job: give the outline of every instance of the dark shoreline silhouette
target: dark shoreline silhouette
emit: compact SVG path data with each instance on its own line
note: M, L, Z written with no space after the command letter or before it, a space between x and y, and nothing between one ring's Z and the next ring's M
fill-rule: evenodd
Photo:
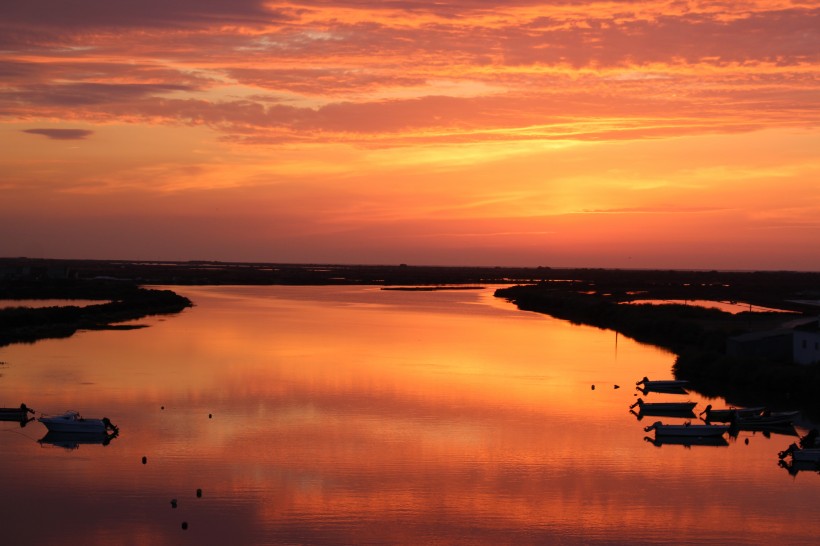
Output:
M32 343L39 340L69 337L79 330L132 329L142 326L116 324L126 321L134 320L153 315L178 313L193 304L190 300L169 290L142 288L132 283L94 280L17 279L13 280L0 280L0 299L68 299L101 300L103 303L81 306L68 305L36 308L20 307L11 307L0 309L0 347L14 343Z

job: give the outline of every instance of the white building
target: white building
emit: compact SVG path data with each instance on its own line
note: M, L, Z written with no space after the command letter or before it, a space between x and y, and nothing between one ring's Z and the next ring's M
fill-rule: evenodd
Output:
M794 328L792 339L793 343L793 361L798 364L804 365L808 365L820 362L820 319Z

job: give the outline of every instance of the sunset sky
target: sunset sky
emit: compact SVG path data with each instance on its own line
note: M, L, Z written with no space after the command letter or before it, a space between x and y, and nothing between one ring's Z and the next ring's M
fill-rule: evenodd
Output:
M820 1L759 0L719 1L467 0L440 2L410 0L318 0L304 3L249 0L25 0L0 3L0 256L158 260L200 260L390 264L820 270Z

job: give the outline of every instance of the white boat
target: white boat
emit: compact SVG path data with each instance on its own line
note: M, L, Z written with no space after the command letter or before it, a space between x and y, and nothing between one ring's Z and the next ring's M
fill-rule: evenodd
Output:
M681 436L706 437L721 436L729 431L730 426L726 425L692 424L687 423L679 425L669 425L658 421L644 428L645 432L654 430L656 436Z
M645 402L639 397L634 404L629 407L631 409L637 406L645 413L654 412L659 412L682 413L691 412L698 402L689 401L685 402Z
M110 430L117 431L117 427L112 424L109 419L105 417L101 419L91 418L83 418L78 412L70 410L61 415L51 416L43 416L37 419L46 426L49 431L54 432L88 433L99 434Z

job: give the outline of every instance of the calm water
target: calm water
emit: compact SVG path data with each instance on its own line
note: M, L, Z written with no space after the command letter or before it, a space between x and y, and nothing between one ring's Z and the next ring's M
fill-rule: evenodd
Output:
M792 475L777 465L777 454L795 438L744 433L724 447L652 445L642 429L656 418L637 419L627 409L635 400L634 382L641 377L668 378L674 356L613 334L521 311L492 296L492 291L394 292L371 287L175 287L197 305L177 316L140 320L148 329L81 333L71 338L0 348L0 406L26 404L45 414L76 408L88 417L109 417L122 431L109 445L80 445L73 449L36 441L46 435L43 425L0 422L0 542L15 545L512 544L817 544L820 526L815 510L820 496L820 473L805 471ZM724 400L705 400L691 393L692 401L722 407ZM648 394L647 401L669 399L671 395Z

